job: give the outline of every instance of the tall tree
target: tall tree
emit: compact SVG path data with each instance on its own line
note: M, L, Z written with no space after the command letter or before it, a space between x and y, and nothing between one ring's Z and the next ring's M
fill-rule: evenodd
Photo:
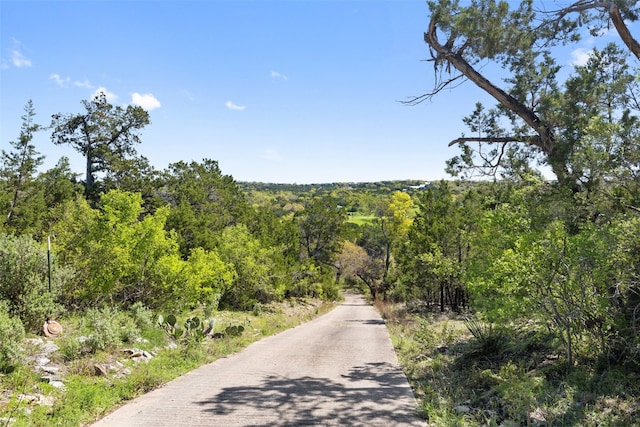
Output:
M33 226L41 206L26 206L35 203L42 205L42 193L39 189L36 179L37 168L42 164L44 158L36 149L32 142L34 133L40 130L41 126L34 122L36 113L32 102L30 99L24 109L25 113L22 117L23 122L18 140L9 143L13 149L8 152L2 149L2 166L0 170L0 177L5 183L6 189L7 203L4 220L8 226L19 231L25 231L29 226Z
M635 44L619 29L620 19L636 20L638 6L632 1L608 2L580 1L564 9L545 14L535 11L532 0L525 0L511 10L507 1L477 0L464 7L456 0L428 1L431 12L429 27L423 38L429 46L436 76L436 82L433 91L414 98L411 103L421 102L466 79L471 81L498 101L498 107L484 114L480 108L467 120L475 136L456 138L450 145L461 144L464 153L450 163L450 171L475 165L479 159L481 168L495 171L501 165L522 167L532 160L538 160L549 166L560 182L576 192L582 190L579 173L571 165L572 156L580 141L575 138L566 139L563 126L569 118L562 106L564 101L557 76L560 69L552 55L552 47L557 44L577 39L583 22L592 23L607 17L613 21L625 42L636 55ZM508 74L503 87L489 80L480 70L487 61L496 63ZM469 143L477 144L477 150L470 148ZM574 12L583 12L576 17Z
M75 114L55 114L52 118L52 142L57 145L68 144L85 157L86 167L85 178L86 196L96 201L96 173L108 171L119 161L135 156L136 151L134 146L141 142L138 131L150 123L149 114L142 107L129 105L125 108L111 105L107 100L105 93L101 92L90 101L86 100L81 101L86 112Z

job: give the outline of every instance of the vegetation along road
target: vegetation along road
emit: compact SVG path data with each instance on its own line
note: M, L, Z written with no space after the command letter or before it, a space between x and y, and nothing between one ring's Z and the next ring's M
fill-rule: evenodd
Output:
M361 296L346 295L344 303L329 313L303 325L255 343L240 353L199 368L124 406L97 422L94 426L205 426L282 425L417 426L426 424L415 415L416 405L412 391L399 365L386 328L379 314Z

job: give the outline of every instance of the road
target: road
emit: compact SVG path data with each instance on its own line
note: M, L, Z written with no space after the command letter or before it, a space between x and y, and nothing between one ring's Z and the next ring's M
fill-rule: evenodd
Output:
M377 311L358 295L346 295L344 303L325 315L292 329L254 343L239 353L201 367L165 385L126 404L93 425L97 427L112 426L225 426L427 426L426 422L415 416L416 402L406 378L400 368L385 325Z

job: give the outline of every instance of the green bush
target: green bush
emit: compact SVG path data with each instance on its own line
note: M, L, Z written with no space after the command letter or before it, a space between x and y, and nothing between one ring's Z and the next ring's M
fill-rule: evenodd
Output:
M55 268L53 272L51 289L49 289L48 276L47 254L46 249L27 236L13 236L0 234L0 299L7 301L9 313L20 318L23 324L28 330L35 332L39 331L43 323L47 318L56 316L62 312L62 306L57 303L58 291L61 287L61 283L67 280L70 274L67 269Z
M10 315L7 304L3 301L0 301L0 372L5 372L10 369L13 364L20 360L22 356L21 342L25 334L24 328L20 320Z
M83 345L77 337L64 337L59 341L60 345L59 344L60 351L66 362L77 360L82 354L82 349Z
M86 325L90 331L86 341L88 347L90 352L95 352L112 348L123 341L123 338L128 341L133 336L139 336L139 332L131 319L123 315L117 310L107 307L100 309L89 309L86 313Z
M129 312L130 312L136 325L140 330L144 330L154 326L154 315L153 311L148 308L141 302L136 302L129 308Z

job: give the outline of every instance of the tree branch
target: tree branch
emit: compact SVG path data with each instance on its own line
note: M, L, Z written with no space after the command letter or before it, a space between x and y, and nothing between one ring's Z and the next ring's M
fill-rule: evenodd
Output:
M429 26L428 32L424 33L424 41L437 53L436 60L440 62L445 61L453 66L465 76L507 108L512 111L525 121L530 127L537 132L540 138L532 139L527 143L539 146L546 154L551 154L553 150L555 137L550 127L543 123L536 114L522 103L492 83L486 78L472 67L460 54L440 44L437 37L436 16L432 16Z
M625 23L619 8L614 2L602 1L592 0L594 1L579 1L566 8L553 12L558 15L557 20L560 20L570 13L583 12L593 9L601 9L606 11L623 42L636 57L640 60L640 43L634 39Z
M540 140L538 136L532 136L528 137L519 137L521 138L513 137L462 137L451 141L448 145L450 147L454 145L463 143L472 142L497 143L522 142L532 145L538 146L538 144L533 142L536 140Z

